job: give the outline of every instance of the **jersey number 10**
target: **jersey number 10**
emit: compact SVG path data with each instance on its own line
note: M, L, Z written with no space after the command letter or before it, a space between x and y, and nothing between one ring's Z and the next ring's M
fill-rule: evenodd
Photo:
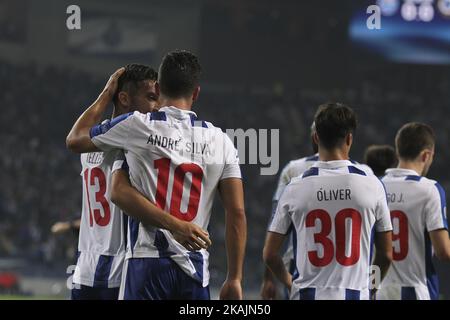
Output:
M196 217L198 211L202 185L203 171L201 167L193 163L183 163L176 167L174 171L173 184L169 209L170 214L182 220L191 221ZM158 172L157 182L156 201L158 207L165 210L167 198L171 160L167 158L163 158L154 161L154 165ZM188 204L186 213L181 211L181 204L183 195L185 178L188 173L191 175L191 183Z

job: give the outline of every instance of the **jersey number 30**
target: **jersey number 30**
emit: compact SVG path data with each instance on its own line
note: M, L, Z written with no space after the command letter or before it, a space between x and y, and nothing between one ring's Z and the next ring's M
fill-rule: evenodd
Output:
M198 211L202 185L203 171L201 167L193 163L183 163L176 167L174 171L173 184L169 212L180 220L191 221L196 217ZM158 172L156 198L156 202L158 207L164 210L166 206L166 202L167 198L171 160L167 158L163 158L154 161L154 165ZM191 174L191 183L187 208L186 212L182 212L181 205L184 188L184 181L187 174Z
M322 245L323 249L323 253L320 257L318 251L308 251L308 257L312 265L319 267L324 267L332 262L334 255L336 255L336 261L343 266L350 266L356 264L360 257L361 226L362 222L361 214L357 211L353 209L343 209L336 214L334 223L335 233L335 244L329 237L332 230L332 220L328 212L321 209L317 209L308 213L306 217L306 228L314 228L318 219L321 223L321 231L314 234L314 242ZM346 230L346 220L351 221L351 229L350 254L346 256L346 235L350 230Z

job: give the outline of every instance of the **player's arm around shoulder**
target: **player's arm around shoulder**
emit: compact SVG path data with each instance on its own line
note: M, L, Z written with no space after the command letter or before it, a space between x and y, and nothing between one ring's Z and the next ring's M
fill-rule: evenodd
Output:
M96 145L92 141L90 131L93 126L100 122L109 104L112 100L118 85L118 80L125 70L124 68L120 68L110 77L104 89L96 100L76 121L66 138L66 145L68 149L76 153L83 153L97 151L99 150Z
M450 241L447 222L446 211L446 195L442 186L437 182L432 180L428 180L430 186L430 190L428 202L425 208L425 222L436 257L440 260L445 261L450 261Z
M202 249L207 249L211 244L208 233L195 224L178 219L156 206L131 185L127 170L119 169L113 172L112 180L111 201L120 208L128 215L136 219L145 225L149 225L171 231L175 239L189 251L196 251Z
M219 181L219 190L221 199L225 210L226 232L225 236L226 240L227 262L228 266L227 278L224 283L220 292L220 300L239 300L243 298L241 282L243 274L243 266L247 235L247 225L244 204L244 196L242 180L239 178L226 178Z

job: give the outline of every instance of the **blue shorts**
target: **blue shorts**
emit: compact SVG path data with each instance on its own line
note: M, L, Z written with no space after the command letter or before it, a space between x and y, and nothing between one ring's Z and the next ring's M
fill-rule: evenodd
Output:
M77 285L78 288L73 288L71 291L71 299L74 300L118 300L119 292L119 288L95 288L82 285Z
M126 269L125 282L123 290L123 300L210 300L209 286L203 288L202 284L195 280L184 272L171 258L132 258L125 261L126 265Z

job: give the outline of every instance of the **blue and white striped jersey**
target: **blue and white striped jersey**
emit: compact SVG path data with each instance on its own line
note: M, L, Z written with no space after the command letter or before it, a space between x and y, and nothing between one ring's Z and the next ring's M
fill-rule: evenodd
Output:
M382 282L380 290L377 295L377 299L388 299L392 300L405 299L438 299L439 292L437 275L432 262L433 251L428 232L441 229L448 229L446 214L446 202L444 190L436 181L419 176L415 171L404 169L390 169L386 171L386 176L382 178L386 188L393 227L393 262L384 281Z
M180 219L193 222L205 230L208 228L214 196L220 180L230 178L241 178L238 155L233 143L223 131L210 123L197 119L195 112L182 110L175 107L163 107L157 112L142 114L138 112L131 113L115 119L108 123L91 128L91 137L94 144L103 151L123 149L129 169L130 181L135 188L158 206ZM209 284L208 253L205 249L198 252L189 252L175 240L169 231L149 226L144 226L140 222L129 218L129 250L127 250L127 258L170 257L188 274L205 286Z
M291 299L369 299L369 277L371 253L372 231L385 232L392 229L384 188L380 180L360 166L346 160L325 162L319 161L300 176L292 179L282 195L268 231L284 234L293 226L296 234L296 242L294 246L296 269L291 292Z
M122 268L125 256L125 249L127 217L123 213L121 209L116 206L110 201L111 183L112 172L121 164L117 161L120 153L118 151L86 153L81 155L83 200L78 249L79 254L73 278L73 283L92 287L115 288L120 286Z

